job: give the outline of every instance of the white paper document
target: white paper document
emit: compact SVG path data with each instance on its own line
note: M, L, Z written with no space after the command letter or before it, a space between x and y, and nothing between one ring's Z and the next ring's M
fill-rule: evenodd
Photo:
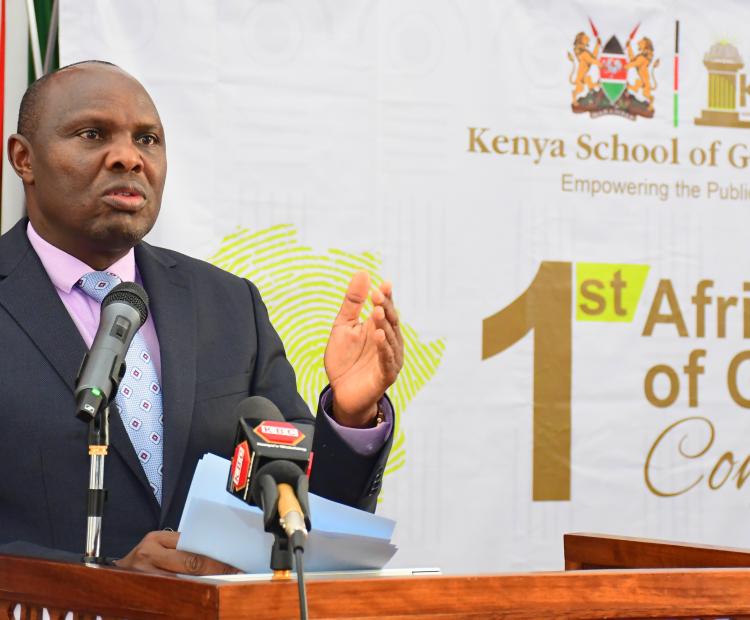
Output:
M226 491L230 461L207 453L199 462L194 475L179 528L181 532L178 549L203 554L236 567L248 573L268 573L273 536L263 530L262 511L246 504ZM398 549L390 542L395 525L394 521L310 494L309 498L312 526L305 553L305 571L319 571L380 569L390 560Z

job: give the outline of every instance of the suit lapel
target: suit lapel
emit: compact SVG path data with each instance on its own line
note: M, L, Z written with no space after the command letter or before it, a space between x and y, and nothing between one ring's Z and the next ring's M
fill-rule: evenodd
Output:
M163 519L167 514L175 492L188 442L194 405L196 370L196 338L197 322L192 297L190 276L178 267L168 255L146 244L140 244L136 249L136 261L144 286L150 297L150 312L155 324L160 349L164 416L163 487L161 514Z
M27 220L23 219L5 235L0 250L0 305L8 312L34 343L72 393L81 362L87 350L84 342L36 254L29 243L26 234ZM70 416L75 415L71 407Z

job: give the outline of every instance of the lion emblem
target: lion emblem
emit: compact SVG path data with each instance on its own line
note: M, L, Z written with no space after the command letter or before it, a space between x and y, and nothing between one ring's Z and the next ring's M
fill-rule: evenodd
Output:
M591 79L590 71L592 66L599 67L599 59L598 59L601 42L598 38L595 46L593 52L589 50L590 37L582 31L575 36L573 48L574 55L568 52L568 58L573 65L569 79L570 83L574 85L572 96L572 103L575 104L580 94L587 88L589 92L594 91L599 89L599 83Z
M629 40L627 46L628 62L625 67L635 69L637 77L636 81L632 84L628 83L628 89L635 95L641 92L643 97L648 101L649 109L653 109L653 105L654 99L653 92L657 87L654 71L659 65L659 59L654 60L654 47L650 38L646 37L642 37L638 42L638 55L634 54Z

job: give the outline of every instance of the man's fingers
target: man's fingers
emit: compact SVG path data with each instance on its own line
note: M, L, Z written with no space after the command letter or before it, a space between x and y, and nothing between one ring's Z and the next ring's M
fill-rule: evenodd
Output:
M379 285L379 290L383 293L386 298L392 298L392 282L389 280L385 280Z
M380 315L379 319L377 315L381 313L374 312L373 315L376 328L384 333L385 339L388 345L393 349L398 358L398 352L401 347L399 338L400 334L393 326L390 322L386 320L384 313Z
M377 326L373 336L377 346L378 355L383 372L389 385L394 382L403 364L403 348L396 335L396 331L388 322L382 319L382 327Z
M397 312L390 298L386 298L382 306L376 306L372 316L376 327L384 332L387 342L393 349L396 362L400 370L403 363L403 341Z
M234 574L238 572L235 568L202 555L181 551L175 550L170 553L176 556L173 561L177 567L173 571L192 575Z
M399 324L399 317L395 305L390 297L386 297L381 307L383 308L387 321L395 328L398 328Z
M376 288L372 290L371 296L373 303L373 305L378 306L383 304L386 298L386 297L380 288Z
M399 370L394 349L391 347L384 330L376 330L376 340L378 347L378 352L381 364L386 380L389 385L394 382ZM378 337L379 333L383 335Z
M380 287L373 292L372 297L374 305L383 307L387 320L394 326L398 326L399 322L399 317L393 299L392 285L391 282L387 280L381 283Z
M369 274L365 271L356 272L349 284L341 307L336 320L337 322L342 321L348 322L353 321L358 321L363 306L367 298L370 286L370 279Z
M163 549L156 551L153 557L153 565L157 568L168 572L195 575L230 574L236 573L237 569L202 555L174 549L161 548Z
M175 549L179 538L179 533L170 531L155 531L147 534L144 538L128 555L118 562L118 566L154 573L180 573L194 575L231 574L239 572L235 568L202 555Z
M160 530L150 532L144 537L143 542L150 541L157 543L161 546L170 549L176 549L179 540L180 534L172 530Z
M337 317L337 322L341 321L350 322L359 320L364 305L370 292L370 277L366 271L358 271L352 278L347 289L344 300ZM392 325L397 326L399 321L398 313L392 300L392 285L390 281L383 281L379 287L374 289L371 294L372 301L375 308L380 307L384 309L386 318Z

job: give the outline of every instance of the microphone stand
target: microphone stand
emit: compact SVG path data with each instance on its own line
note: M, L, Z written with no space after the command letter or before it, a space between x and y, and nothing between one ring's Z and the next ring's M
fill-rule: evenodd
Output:
M289 579L293 568L293 556L292 551L289 545L289 541L285 534L273 531L274 540L271 552L271 556L270 567L273 573L272 580L282 579L281 580Z
M311 525L309 514L307 479L303 473L295 474L296 480L289 479L282 483L277 482L273 475L264 472L286 464L294 470L298 467L286 461L273 461L259 469L255 484L257 489L253 497L263 510L264 530L273 534L274 540L271 552L270 566L273 572L272 580L290 579L293 562L296 562L300 615L300 620L308 620L308 610L302 556L308 531ZM285 512L290 506L287 502L284 510L280 509L281 496L282 492L289 498L288 491L297 502L292 511Z
M85 554L82 561L88 565L99 565L108 563L106 558L101 555L101 536L104 507L107 497L107 492L104 486L104 466L109 444L109 405L107 405L89 422L88 449L90 460L90 467L88 497L87 502L87 525Z
M104 467L109 445L109 425L110 403L117 391L121 380L125 372L125 365L124 361L119 364L115 361L110 377L113 384L112 395L108 401L100 389L94 388L85 390L79 395L76 405L76 418L89 423L88 442L88 452L90 459L89 485L87 499L87 525L85 553L81 561L87 565L101 565L108 564L107 559L101 555L101 537L104 508L107 498L107 491L104 487Z

